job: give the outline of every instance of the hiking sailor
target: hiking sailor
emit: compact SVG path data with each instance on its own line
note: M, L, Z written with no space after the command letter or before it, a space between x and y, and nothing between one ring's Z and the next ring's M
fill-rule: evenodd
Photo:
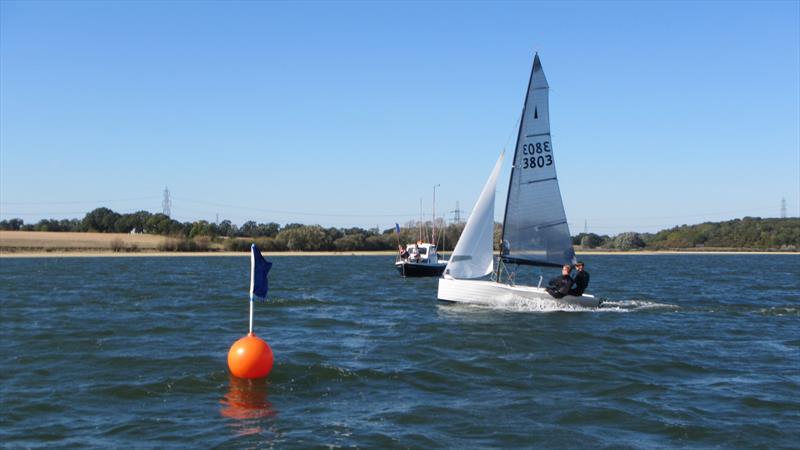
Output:
M571 267L568 263L562 267L562 275L559 277L555 277L549 281L549 286L544 290L554 298L561 298L569 294L571 286L573 285L573 279L570 277Z
M569 290L568 294L574 296L581 296L586 289L589 283L590 279L589 273L584 270L584 264L582 261L578 261L575 266L577 271L574 280L575 286Z

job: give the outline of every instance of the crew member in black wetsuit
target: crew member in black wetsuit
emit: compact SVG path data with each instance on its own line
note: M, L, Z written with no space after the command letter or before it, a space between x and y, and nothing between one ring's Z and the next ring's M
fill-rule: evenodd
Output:
M549 285L545 290L554 298L561 298L568 294L573 283L573 279L570 277L571 267L570 265L564 265L562 268L562 274L560 277L556 277L550 280Z
M577 272L574 279L575 286L569 290L568 294L574 296L581 296L587 287L590 281L590 277L589 273L584 270L584 264L582 261L578 261L575 266Z

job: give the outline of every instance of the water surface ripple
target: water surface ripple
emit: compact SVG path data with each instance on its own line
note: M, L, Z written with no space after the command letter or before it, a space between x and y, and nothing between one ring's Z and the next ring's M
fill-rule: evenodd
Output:
M608 300L601 310L556 311L546 305L522 303L500 309L436 303L436 279L401 279L393 269L391 257L272 257L270 302L257 304L255 331L271 343L277 363L268 381L242 381L229 376L226 365L227 348L247 331L248 257L0 259L0 300L2 307L0 440L6 448L186 448L430 447L667 448L795 448L800 440L800 262L794 255L617 255L585 257L592 279L591 290Z

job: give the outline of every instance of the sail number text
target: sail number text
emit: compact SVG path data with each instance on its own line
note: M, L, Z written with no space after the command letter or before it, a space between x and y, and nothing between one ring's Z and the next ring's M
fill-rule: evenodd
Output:
M523 145L522 169L539 168L549 166L553 164L553 160L549 141L545 141L543 142L532 143Z

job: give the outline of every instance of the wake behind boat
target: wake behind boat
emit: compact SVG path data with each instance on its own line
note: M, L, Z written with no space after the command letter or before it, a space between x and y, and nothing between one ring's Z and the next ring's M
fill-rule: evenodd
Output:
M492 244L493 236L495 188L505 154L500 155L491 174L484 187L439 283L438 299L443 301L485 304L493 304L511 299L546 300L569 306L596 307L600 305L600 299L590 295L554 297L541 287L541 275L538 286L517 285L515 281L520 266L557 267L574 264L575 257L557 178L550 133L548 92L549 87L537 53L534 59L516 144L504 217L500 257L495 268Z

